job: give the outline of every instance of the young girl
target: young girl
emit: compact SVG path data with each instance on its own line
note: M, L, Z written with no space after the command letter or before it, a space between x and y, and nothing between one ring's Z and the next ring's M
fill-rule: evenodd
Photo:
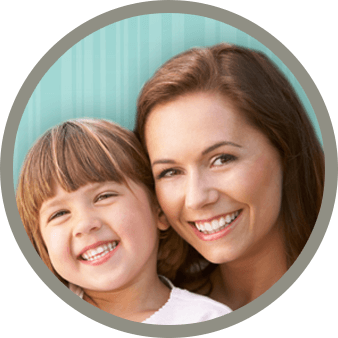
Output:
M125 130L111 122L99 120L77 120L66 122L49 130L36 142L27 155L19 179L17 191L17 203L20 215L28 235L39 255L52 272L67 286L86 301L109 313L129 320L151 324L186 324L209 320L231 312L229 308L208 298L174 287L169 280L157 275L157 256L159 245L164 258L169 258L170 236L159 242L159 230L165 231L169 226L160 222L160 212L153 190L153 181L148 161L132 132ZM170 265L170 261L161 259L158 263L162 266Z

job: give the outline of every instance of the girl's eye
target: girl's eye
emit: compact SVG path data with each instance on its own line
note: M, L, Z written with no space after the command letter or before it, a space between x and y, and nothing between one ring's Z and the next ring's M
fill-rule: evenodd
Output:
M223 154L219 156L212 162L212 166L221 166L225 164L235 160L236 158L235 156L227 154Z
M172 177L180 174L181 171L177 169L170 168L170 169L163 170L157 177L157 179L165 178L168 177Z
M59 211L53 214L49 219L49 221L51 221L55 219L63 216L69 213L69 212L65 210L60 210L62 211Z
M111 197L117 196L117 194L115 193L105 193L100 195L96 198L95 202L99 202L99 201L107 199Z

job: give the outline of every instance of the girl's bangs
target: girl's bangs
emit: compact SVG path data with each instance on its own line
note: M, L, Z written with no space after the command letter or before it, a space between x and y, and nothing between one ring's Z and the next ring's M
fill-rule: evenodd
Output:
M111 136L107 137L96 132L91 131L88 126L77 122L67 122L45 134L32 152L30 158L27 159L23 174L22 181L25 181L24 187L32 187L32 189L25 189L24 195L32 201L31 205L34 206L34 211L38 212L43 202L54 196L55 192L55 186L60 185L62 189L68 192L72 192L89 183L109 181L114 181L120 183L126 183L125 175L132 176L133 168L127 156Z
M123 176L117 162L114 157L109 155L103 145L94 140L90 137L79 137L76 135L67 135L64 140L55 144L54 156L52 166L54 173L53 173L57 183L66 191L74 191L90 182L115 181L119 183L123 181Z
M121 157L121 152L116 145L108 144L98 137L93 135L90 131L75 125L68 126L59 132L65 135L56 134L52 136L51 153L53 154L51 166L51 173L54 177L55 183L59 184L65 191L69 192L74 191L89 183L108 181L115 181L119 183L124 182L124 177L120 165L126 165ZM116 161L116 156L120 160ZM111 150L108 148L115 148Z

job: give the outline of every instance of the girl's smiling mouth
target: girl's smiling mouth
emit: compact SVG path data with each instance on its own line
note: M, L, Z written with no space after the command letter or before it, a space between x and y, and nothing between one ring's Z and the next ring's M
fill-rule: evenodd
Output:
M215 240L220 238L226 235L234 226L238 222L234 222L240 217L243 209L241 209L230 213L226 214L212 218L207 220L203 220L192 222L188 222L192 227L196 235L201 239L206 241Z
M89 247L85 248L82 252L78 257L80 258L77 258L83 262L83 263L91 265L98 265L102 264L108 260L111 257L119 243L119 241L114 241L97 243Z

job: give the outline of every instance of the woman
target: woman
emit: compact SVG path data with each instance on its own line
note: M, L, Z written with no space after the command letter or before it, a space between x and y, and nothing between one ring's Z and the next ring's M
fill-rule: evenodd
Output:
M135 131L147 152L152 166L157 196L164 213L163 217L190 246L181 242L180 260L172 253L172 268L165 266L161 272L173 279L176 285L186 287L222 302L235 310L255 299L271 287L287 270L300 254L312 231L321 205L324 181L324 155L308 117L292 87L281 73L262 53L235 46L221 44L208 48L193 49L173 58L163 65L145 85L138 100L138 113Z

